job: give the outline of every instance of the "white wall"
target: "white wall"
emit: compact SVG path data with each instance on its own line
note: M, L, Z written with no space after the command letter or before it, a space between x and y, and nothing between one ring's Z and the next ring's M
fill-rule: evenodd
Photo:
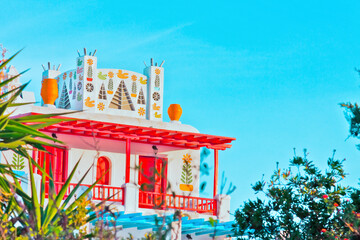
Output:
M93 150L86 150L74 148L70 148L69 151L69 163L68 167L69 171L69 174L74 167L77 161L81 158L78 168L72 182L76 182L80 180L88 169L94 164L94 167L90 171L82 183L86 184L91 184L96 181L96 163L98 158L102 156L109 158L111 162L110 185L120 187L125 181L125 154L99 151ZM135 156L132 156L131 162L135 162Z
M199 188L200 182L199 184L200 172L200 150L179 150L177 151L167 152L168 160L168 180L171 185L171 190L167 191L170 193L174 191L176 195L199 196ZM192 169L192 174L193 182L190 184L193 185L193 191L184 191L180 189L180 184L182 184L181 179L182 170L183 164L183 158L186 154L190 155L192 159L191 163Z

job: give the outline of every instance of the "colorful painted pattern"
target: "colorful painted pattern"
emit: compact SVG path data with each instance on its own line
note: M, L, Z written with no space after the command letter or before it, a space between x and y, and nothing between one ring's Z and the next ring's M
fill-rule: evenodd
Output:
M92 56L84 56L78 58L76 62L76 69L62 73L57 77L63 81L59 81L59 97L56 102L57 107L78 110L85 108L106 113L158 120L162 119L162 91L162 68L156 67L151 67L151 74L145 70L145 75L130 71L119 69L97 69L97 58ZM149 86L148 82L149 78L153 82ZM148 91L148 87L151 86L151 91ZM149 100L149 106L146 105Z

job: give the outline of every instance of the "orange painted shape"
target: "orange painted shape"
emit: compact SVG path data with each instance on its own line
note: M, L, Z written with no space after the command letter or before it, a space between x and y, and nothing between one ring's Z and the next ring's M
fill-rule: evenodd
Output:
M90 97L87 97L85 100L85 106L90 107L94 107L95 105L95 101L90 99Z
M161 118L161 115L163 114L160 114L156 112L155 112L154 116L156 117L154 118Z
M182 114L182 109L180 105L178 104L171 104L168 109L168 114L171 121L179 121L180 118Z
M129 73L122 73L122 70L119 70L117 74L118 78L123 79L127 79L129 77L128 74Z
M49 104L54 105L55 101L58 97L58 89L57 80L48 78L49 79L44 79L42 83L41 94L41 96L44 102L44 104Z
M185 191L193 191L193 185L185 184L180 184L180 190Z
M160 110L160 106L156 106L158 105L155 103L153 105L153 110L157 110L156 111Z
M146 78L144 79L141 77L140 76L139 82L142 84L147 84L147 79Z

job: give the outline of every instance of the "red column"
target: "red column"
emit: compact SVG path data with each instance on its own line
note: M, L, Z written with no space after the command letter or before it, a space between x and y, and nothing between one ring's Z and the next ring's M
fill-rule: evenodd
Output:
M218 150L216 149L214 149L214 181L213 196L215 197L217 193L218 179Z
M125 179L125 183L129 183L130 181L130 152L131 154L130 148L130 144L131 142L129 138L127 138L126 141L126 166Z

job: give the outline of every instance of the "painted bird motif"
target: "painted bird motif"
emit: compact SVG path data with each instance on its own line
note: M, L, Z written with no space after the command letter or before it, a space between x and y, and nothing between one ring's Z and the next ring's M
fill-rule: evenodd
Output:
M156 111L160 110L160 106L156 106L158 105L155 103L153 105L153 110L158 110Z
M128 74L129 73L122 73L122 70L119 70L117 73L118 78L123 79L127 79L129 77Z
M94 107L95 105L95 101L90 99L90 97L87 97L85 100L85 106L90 107Z
M144 80L141 76L139 80L140 82L140 83L145 85L146 83L147 85L147 79L145 78Z
M158 114L156 111L154 115L156 119L157 118L161 118L161 115L163 114Z
M102 80L106 80L107 74L102 74L102 72L99 72L98 74L98 78Z

